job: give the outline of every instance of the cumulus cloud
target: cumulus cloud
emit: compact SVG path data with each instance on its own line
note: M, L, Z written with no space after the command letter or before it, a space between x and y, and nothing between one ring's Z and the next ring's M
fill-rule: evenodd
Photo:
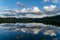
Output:
M37 7L33 7L31 8L24 8L20 10L10 9L6 9L2 14L3 16L12 17L12 16L17 18L22 17L26 17L33 18L31 17L36 18L42 18L44 16L38 16L37 12L38 14L39 12L39 15L43 14L41 13L42 11ZM26 14L23 14L24 13ZM34 15L34 13L35 13L35 14Z
M24 7L21 11L22 13L26 13L30 11L29 10L25 8Z
M55 11L54 11L56 7L56 5L51 5L49 6L45 6L43 7L43 11L41 10L37 7L36 6L31 8L24 8L20 10L14 9L7 9L3 12L0 14L1 16L0 17L7 17L5 18L10 17L21 18L25 17L28 18L42 18L48 16L53 13L54 14L55 14L59 13L60 15L60 11L59 10Z
M31 11L36 12L40 12L39 8L37 7L33 7L33 10Z
M29 18L42 18L47 16L49 15L47 15L37 7L34 7L30 8L24 8L20 10L13 9L7 10L6 10L1 14L4 15L0 17L6 17L4 16L9 17L22 18L24 17ZM51 5L49 6L44 6L43 9L47 12L45 13L49 13L48 11L52 11L54 10L56 6L55 5ZM51 12L50 13L51 14Z
M22 7L24 8L20 11L24 13L31 12L35 12L33 13L40 12L39 8L37 7L30 8L26 8L24 4L20 2L17 2L16 4L21 7Z
M26 13L34 12L35 13L41 12L38 7L34 7L32 8L23 8L21 11L21 12Z
M42 18L48 16L44 14L40 15L28 14L27 14L23 17L35 18Z
M56 7L56 5L51 5L49 6L45 6L42 8L46 11L53 11Z
M38 7L34 7L32 8L24 8L20 10L11 9L7 9L3 12L15 13L20 13L18 12L24 13L28 13L32 12L36 13L41 12Z

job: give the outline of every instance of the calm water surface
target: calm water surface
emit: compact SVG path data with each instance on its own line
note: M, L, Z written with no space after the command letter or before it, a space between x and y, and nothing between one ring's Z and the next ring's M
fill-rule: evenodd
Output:
M39 23L1 23L0 26L0 40L60 40L60 27L53 26L51 25L47 25Z

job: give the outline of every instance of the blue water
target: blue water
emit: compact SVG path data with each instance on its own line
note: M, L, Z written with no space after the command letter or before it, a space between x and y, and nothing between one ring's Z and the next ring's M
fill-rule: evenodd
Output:
M0 25L0 40L54 40L55 38L56 40L60 40L60 32L59 31L60 31L60 28L53 26L44 25L44 24L38 24L38 23L36 23L34 24L34 23L30 23L30 24L29 23L25 23L25 24L22 23L22 24L19 23L19 25L18 24L4 24L4 25ZM56 35L54 35L51 32L47 32L47 33L51 33L47 35L47 34L44 34L47 30L54 30L52 32L55 33ZM26 27L21 27L22 26L25 25ZM42 29L41 31L40 29ZM37 33L36 31L38 31ZM30 26L31 26L31 27ZM39 27L38 26L39 26ZM9 27L9 28L8 27ZM32 28L33 27L33 28ZM37 27L38 27L38 28Z

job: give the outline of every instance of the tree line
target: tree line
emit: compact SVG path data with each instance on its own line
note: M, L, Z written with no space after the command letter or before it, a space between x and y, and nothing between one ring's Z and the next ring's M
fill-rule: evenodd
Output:
M60 26L60 15L55 16L48 17L40 18L0 18L0 23L39 23L50 24L58 26Z

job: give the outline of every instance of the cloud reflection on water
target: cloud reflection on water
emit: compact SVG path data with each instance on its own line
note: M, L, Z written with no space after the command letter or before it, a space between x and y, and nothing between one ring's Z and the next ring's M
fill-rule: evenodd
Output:
M55 34L60 32L57 30L60 30L60 29L58 29L59 28L51 25L46 25L39 23L2 23L1 25L0 23L0 28L1 30L14 31L19 31L24 33L28 33L39 34L37 33L41 32L45 35L55 36L57 35Z

